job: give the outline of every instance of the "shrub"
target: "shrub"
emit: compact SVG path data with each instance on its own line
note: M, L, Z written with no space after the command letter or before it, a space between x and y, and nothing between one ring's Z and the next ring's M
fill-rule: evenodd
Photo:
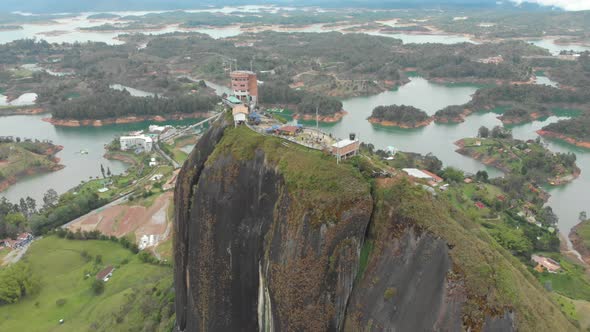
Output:
M92 290L95 295L99 295L103 293L105 288L104 282L101 280L96 279L92 284Z

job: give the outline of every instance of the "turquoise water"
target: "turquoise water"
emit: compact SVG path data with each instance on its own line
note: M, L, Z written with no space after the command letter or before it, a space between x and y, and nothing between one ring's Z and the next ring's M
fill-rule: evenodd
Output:
M319 124L324 130L342 138L347 137L349 133L356 133L362 141L373 144L378 148L383 149L388 146L393 146L402 151L418 152L424 154L431 152L443 161L445 165L451 165L472 173L485 169L493 176L502 176L501 172L455 152L456 147L453 143L463 137L475 137L480 126L492 127L503 124L496 117L502 112L475 113L467 117L465 122L458 124L437 124L433 123L426 127L414 129L404 129L374 125L365 120L371 113L373 108L379 105L404 104L420 108L431 114L449 105L462 104L470 100L470 96L476 91L477 86L433 84L420 77L412 77L410 83L393 91L388 91L375 96L351 98L343 100L344 109L349 113L341 122L334 124ZM590 151L557 141L543 139L550 150L557 152L576 152L578 165L583 170L580 178L568 185L547 188L551 196L548 202L560 218L560 230L566 234L577 222L579 211L590 210L590 171ZM516 138L523 139L534 139L538 136L535 132L550 123L575 115L575 111L564 110L553 116L530 123L511 127Z
M12 201L17 201L22 197L30 196L38 200L42 198L43 193L51 188L55 189L58 193L62 193L77 185L83 180L87 180L91 177L101 176L100 165L110 168L114 174L121 174L128 166L118 161L111 161L104 158L105 151L104 146L110 142L117 136L132 131L146 129L153 122L148 122L120 125L109 125L101 127L57 127L41 120L49 115L27 115L19 116L0 117L0 133L4 136L10 135L25 138L53 140L54 144L63 145L64 149L57 154L65 168L60 171L32 176L21 180L15 185L0 193L0 197L6 197ZM182 124L197 123L198 119L166 122L170 124ZM80 150L87 150L89 154L80 154Z

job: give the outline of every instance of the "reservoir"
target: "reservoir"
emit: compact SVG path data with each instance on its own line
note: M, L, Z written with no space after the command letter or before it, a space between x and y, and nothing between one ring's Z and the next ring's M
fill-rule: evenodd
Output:
M374 107L381 105L404 104L420 108L432 115L438 110L450 105L467 103L479 86L467 84L434 84L421 77L411 77L409 83L396 89L371 96L343 99L343 105L348 114L340 122L333 124L320 124L322 129L342 138L354 131L363 142L374 144L376 148L394 147L399 150L425 154L431 152L441 159L445 165L455 166L471 173L484 169L492 176L502 176L501 172L455 152L454 142L462 138L475 136L480 126L492 127L501 124L496 113L474 113L467 117L465 122L458 124L431 124L426 127L414 129L404 129L374 125L367 121ZM45 115L18 116L0 117L0 132L4 135L51 140L56 144L63 145L65 149L56 155L66 167L58 172L38 175L21 180L0 195L14 201L28 195L40 200L47 189L52 188L62 193L90 177L100 176L100 163L116 174L123 172L127 166L121 162L104 159L104 146L116 136L130 131L148 128L149 123L70 128L54 126L41 120ZM553 152L576 152L582 175L571 184L547 188L551 196L549 203L560 218L560 229L567 234L576 223L579 212L589 208L590 178L590 151L553 140L544 140ZM570 116L566 113L560 117L554 116L527 124L512 127L514 137L521 139L533 139L537 137L535 131L548 124ZM228 91L226 87L206 82L220 93ZM80 150L88 150L89 154L80 154ZM312 121L306 125L316 125Z
M30 196L41 202L44 193L51 188L55 190L60 194L87 180L101 175L100 167L101 163L105 169L109 168L113 174L120 174L129 166L121 162L108 160L103 157L105 152L104 146L110 142L117 136L132 131L145 129L149 126L150 122L116 125L108 125L100 127L58 127L42 120L46 115L27 115L0 117L0 132L4 136L11 136L43 140L48 138L55 144L64 146L63 150L57 154L65 168L56 172L46 173L20 179L15 185L0 193L0 197L5 197L13 202L17 202L22 197ZM185 121L166 122L169 124L179 124L184 125L199 122L198 118ZM86 150L89 154L81 154L81 150Z
M476 91L477 86L461 84L435 84L419 77L412 77L411 82L397 89L372 96L351 98L343 100L343 107L349 113L340 122L333 124L320 124L320 128L341 138L347 137L349 133L356 133L362 141L373 144L377 148L384 149L388 146L394 146L397 150L422 153L432 153L442 160L445 166L453 166L472 173L485 169L492 177L503 176L500 171L486 166L479 162L456 153L455 141L465 137L475 137L480 126L491 128L502 123L496 118L499 114L492 112L483 113L477 112L468 116L465 122L458 124L440 124L432 123L426 127L414 129L404 129L374 125L367 121L374 107L381 105L401 104L410 105L421 109L432 115L438 110L450 105L462 104L470 100L470 96ZM553 152L574 152L577 156L577 163L582 171L581 176L571 183L563 186L546 188L551 196L548 202L560 219L559 224L560 230L567 235L570 229L578 223L579 211L590 210L590 151L557 141L542 139ZM566 118L570 115L566 112L561 116L553 116L526 124L512 127L514 137L520 139L534 139L538 136L535 131L550 123ZM306 125L316 125L312 121Z
M446 164L472 172L485 168L492 176L501 176L500 172L454 152L454 142L461 138L475 136L479 127L483 125L490 127L501 124L495 113L473 113L462 124L431 124L427 127L415 129L403 129L373 125L366 121L373 108L380 105L403 104L418 107L431 114L449 105L456 105L466 103L479 86L460 84L448 85L431 83L421 77L413 77L409 83L397 89L372 96L343 99L344 109L349 113L339 124L321 124L323 129L340 137L345 137L351 132L357 133L362 141L373 144L378 148L393 146L399 150L423 153L432 152ZM127 167L123 163L104 159L104 146L116 136L129 131L148 128L148 123L94 127L69 128L55 127L41 120L42 115L0 117L0 133L25 138L49 139L65 148L57 156L66 167L58 172L38 175L22 180L0 195L14 201L28 195L39 200L47 189L52 188L61 193L89 178L100 176L100 163L116 174L124 171ZM88 19L89 13L74 17L60 18L49 24L23 24L21 30L0 31L0 43L6 43L17 39L28 38L45 39L50 42L70 42L97 41L113 44L123 43L116 38L121 32L91 32L78 30L82 27L98 26L113 21ZM565 186L548 188L551 195L549 202L560 218L560 228L565 234L576 223L579 212L590 207L590 177L590 151L554 141L545 140L552 151L576 153L582 173L579 179ZM470 42L468 37L457 35L384 34L376 32L368 33L401 39L406 43L451 43ZM550 117L529 124L513 127L514 137L523 139L536 138L535 131L548 123L557 121L560 117ZM553 39L531 40L535 45L549 49L553 54L563 50L589 50L590 47L575 45L557 45ZM242 30L237 26L219 28L206 28L189 30L205 33L215 38L223 38L240 34ZM307 32L324 32L332 30L321 25L314 25L297 30ZM26 94L12 103L23 105L33 103L35 94ZM174 24L159 30L145 32L155 34L185 30ZM537 84L556 85L545 76L537 75ZM229 90L225 87L206 82L220 94ZM130 88L126 89L136 95L150 95L151 93ZM126 12L121 15L142 15L147 13ZM7 101L0 95L0 106ZM80 154L80 150L88 150L90 154ZM334 26L333 30L343 29Z

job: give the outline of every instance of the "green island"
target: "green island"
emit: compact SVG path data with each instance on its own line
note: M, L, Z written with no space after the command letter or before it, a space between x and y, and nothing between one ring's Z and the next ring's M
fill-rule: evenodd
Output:
M18 181L18 179L36 174L60 170L64 167L59 164L59 159L54 156L63 148L52 143L35 140L24 139L9 137L0 137L0 191L4 190Z
M374 108L371 115L368 119L372 124L376 124L384 126L393 126L403 128L417 128L426 126L431 123L433 119L425 112L412 106L400 105L391 105L389 106L378 106Z
M434 115L434 121L437 123L460 123L465 121L465 117L471 113L470 110L462 106L455 105L451 105L446 107L443 109L437 111Z
M519 124L556 114L561 110L582 110L590 106L590 94L584 89L561 89L545 85L525 84L502 85L479 88L469 102L463 105L450 106L436 112L434 116L437 122L451 122L456 123L463 122L466 116L477 111L482 111L502 110L502 115L498 118L505 124Z
M560 139L574 145L586 148L590 148L590 115L585 115L567 120L562 120L548 125L536 132L540 135L546 137Z
M455 143L459 148L457 152L480 161L485 164L499 169L506 173L521 174L534 183L539 184L561 185L572 181L579 176L580 171L575 162L577 157L572 153L553 153L543 146L539 141L524 141L515 139L508 135L505 129L503 133L497 128L493 129L489 137L481 134L487 132L487 128L483 127L480 131L480 138L464 138Z

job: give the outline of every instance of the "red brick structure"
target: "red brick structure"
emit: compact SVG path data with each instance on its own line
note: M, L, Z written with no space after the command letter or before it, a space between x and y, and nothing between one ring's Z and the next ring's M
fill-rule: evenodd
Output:
M230 73L231 81L231 87L233 94L243 102L248 103L256 104L258 99L258 84L257 77L255 73L250 71L234 71Z

